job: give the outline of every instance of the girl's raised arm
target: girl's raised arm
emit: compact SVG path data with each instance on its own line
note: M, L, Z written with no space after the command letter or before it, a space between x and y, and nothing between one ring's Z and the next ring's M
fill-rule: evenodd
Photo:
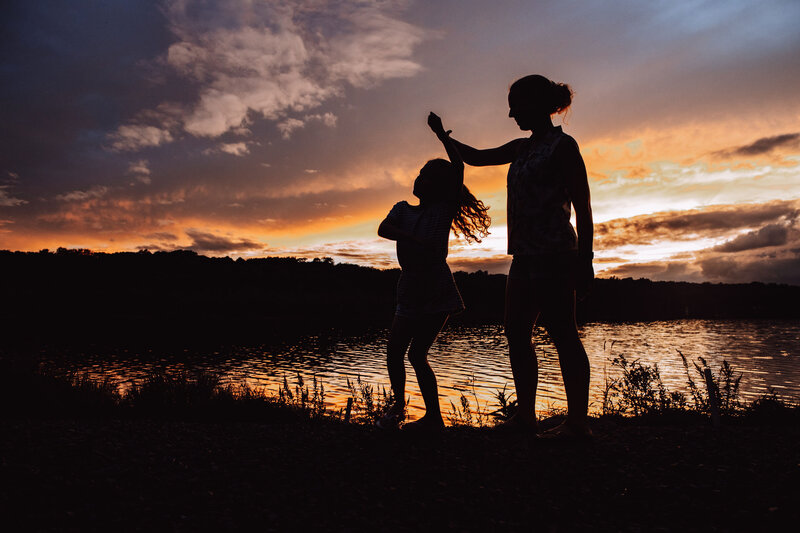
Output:
M434 113L430 111L427 121L429 126L443 145L450 161L458 175L458 179L456 185L459 192L464 180L464 163L461 155L454 142L449 136L450 131L445 131L440 117Z

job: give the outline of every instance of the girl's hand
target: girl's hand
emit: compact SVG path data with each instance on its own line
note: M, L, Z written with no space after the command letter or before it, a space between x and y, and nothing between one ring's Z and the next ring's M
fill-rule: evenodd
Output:
M445 131L440 117L434 113L430 112L427 119L427 122L432 131L440 138L444 137L450 133L450 131Z

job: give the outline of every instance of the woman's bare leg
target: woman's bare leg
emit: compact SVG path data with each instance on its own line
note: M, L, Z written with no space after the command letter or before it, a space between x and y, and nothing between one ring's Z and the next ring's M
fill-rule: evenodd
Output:
M538 380L538 363L535 353L532 337L533 330L539 311L531 283L527 280L509 277L507 281L505 313L505 334L508 341L510 361L514 380L518 404L518 410L510 422L530 425L536 425L535 403Z
M409 349L408 356L416 375L419 386L426 408L426 413L423 419L433 425L443 425L442 417L439 403L438 388L436 377L427 360L428 352L435 339L447 320L448 314L438 314L420 319L416 322L412 341Z
M586 432L588 427L587 418L590 375L590 366L588 357L579 336L575 316L575 293L569 282L561 286L550 284L540 291L548 296L542 316L546 329L557 350L568 404L568 413L567 424L579 432Z

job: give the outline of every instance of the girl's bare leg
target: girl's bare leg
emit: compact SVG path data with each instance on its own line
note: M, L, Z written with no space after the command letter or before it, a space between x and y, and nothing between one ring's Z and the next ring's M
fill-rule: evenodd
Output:
M442 426L443 422L439 403L438 388L436 377L427 360L428 351L447 320L448 314L436 314L416 321L413 338L409 349L408 356L416 375L421 393L426 407L426 413L422 420L433 425Z
M405 356L413 335L413 320L404 317L395 316L389 336L387 351L387 366L394 399L393 403L386 416L402 416L405 409L405 387L406 381Z

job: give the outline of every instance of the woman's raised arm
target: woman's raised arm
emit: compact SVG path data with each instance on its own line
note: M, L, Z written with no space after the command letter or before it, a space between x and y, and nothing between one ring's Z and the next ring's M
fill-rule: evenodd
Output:
M515 139L499 147L490 149L477 149L449 137L450 131L445 131L442 126L441 119L434 113L430 113L428 120L428 124L437 136L443 142L452 162L455 163L447 143L443 140L442 135L448 138L452 143L460 159L465 163L472 166L488 166L508 164L515 160L518 152L520 143L527 141L524 139Z
M496 148L486 149L477 149L451 138L466 164L473 166L490 166L508 164L513 162L516 158L519 148L520 141L524 143L525 139L516 139Z

